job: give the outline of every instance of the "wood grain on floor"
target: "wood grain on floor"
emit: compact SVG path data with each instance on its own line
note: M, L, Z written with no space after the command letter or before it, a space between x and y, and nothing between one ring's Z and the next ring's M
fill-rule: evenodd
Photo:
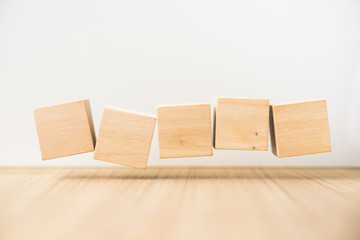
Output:
M283 169L256 168L157 168L142 170L123 168L82 168L22 169L0 168L0 240L35 239L39 240L46 239L165 239L215 239L273 239L360 240L360 169L307 169L303 168Z

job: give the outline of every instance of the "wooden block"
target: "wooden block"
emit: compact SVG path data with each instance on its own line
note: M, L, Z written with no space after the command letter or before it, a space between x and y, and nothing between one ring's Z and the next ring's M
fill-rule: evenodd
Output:
M213 152L212 139L211 119L210 104L197 104L195 105L163 106L159 106L157 109L158 125L159 149L160 153L160 158L172 158L189 157L208 156L212 156Z
M279 157L285 157L318 153L327 152L331 152L331 144L329 130L326 101L324 100L320 100L318 101L313 101L298 103L272 106L271 113L272 117L271 121L273 130L271 131L273 136L274 144L273 153Z
M218 98L217 103L215 117L215 149L252 150L268 150L269 111L269 99L251 99L229 98Z
M139 168L146 168L153 134L156 120L156 118L154 117L136 114L118 110L108 108L104 108L100 125L99 130L98 138L95 150L94 159Z
M40 147L42 159L45 160L72 155L82 153L94 151L95 137L89 102L88 100L83 100L74 102L34 109L34 114Z

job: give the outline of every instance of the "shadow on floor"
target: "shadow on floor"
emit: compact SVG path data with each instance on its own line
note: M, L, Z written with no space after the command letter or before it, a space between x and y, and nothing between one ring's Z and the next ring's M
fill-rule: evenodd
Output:
M61 177L62 180L81 179L93 179L100 180L98 179L141 180L172 179L195 180L207 180L211 179L215 180L222 179L238 180L255 179L278 179L282 180L293 179L303 180L326 179L360 179L360 168L150 168L145 170L122 168L87 168L75 169L69 169L69 172Z

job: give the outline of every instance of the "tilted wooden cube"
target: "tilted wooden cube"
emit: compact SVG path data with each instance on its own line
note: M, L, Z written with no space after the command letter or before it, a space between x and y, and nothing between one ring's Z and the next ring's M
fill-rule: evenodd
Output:
M215 149L242 150L268 150L269 113L269 99L252 99L230 98L218 98L217 101L215 116Z
M324 100L319 100L317 101L313 101L298 103L280 105L272 106L271 110L272 112L272 137L274 146L272 151L279 157L285 157L326 152L331 152L331 145L327 112L326 101Z
M156 119L155 117L131 113L109 108L104 108L100 125L97 142L95 149L94 158L95 159L122 165L139 168L146 168L151 145Z
M74 102L34 109L34 114L40 147L42 159L45 160L72 155L82 153L94 151L95 137L89 103L88 100L83 100Z
M159 146L160 158L172 158L189 157L208 156L212 156L213 153L212 138L211 117L210 104L196 104L194 105L164 106L160 106L157 108L158 128Z

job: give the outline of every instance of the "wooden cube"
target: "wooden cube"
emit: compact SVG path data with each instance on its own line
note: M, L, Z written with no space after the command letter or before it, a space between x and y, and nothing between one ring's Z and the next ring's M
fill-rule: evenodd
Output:
M313 101L298 103L272 106L271 112L272 110L273 134L272 139L274 139L274 145L273 152L279 157L285 157L318 153L327 152L331 152L331 145L327 112L326 101L324 100L320 100L318 101Z
M210 156L213 154L212 137L210 104L197 104L195 105L165 106L161 106L157 108L158 128L160 158L174 158L187 157Z
M88 99L74 102L40 108L34 110L34 114L40 147L42 159L45 160L72 155L82 153L94 151L95 137L89 103Z
M97 142L94 155L94 159L139 168L146 168L151 144L156 120L156 118L154 117L136 114L109 108L104 108L100 125Z
M268 150L269 113L269 99L251 99L229 98L218 98L217 101L215 117L215 149L252 150Z

